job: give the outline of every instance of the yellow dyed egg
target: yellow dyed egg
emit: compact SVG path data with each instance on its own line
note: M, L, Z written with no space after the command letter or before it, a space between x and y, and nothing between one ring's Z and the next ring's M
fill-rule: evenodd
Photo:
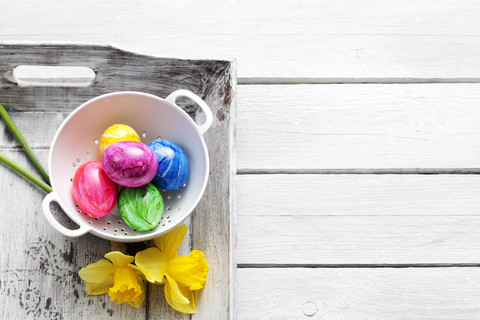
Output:
M99 154L101 159L103 153L107 147L114 143L121 141L132 141L141 142L140 138L136 131L131 127L127 125L123 124L114 124L105 130L105 131L101 137L99 144Z

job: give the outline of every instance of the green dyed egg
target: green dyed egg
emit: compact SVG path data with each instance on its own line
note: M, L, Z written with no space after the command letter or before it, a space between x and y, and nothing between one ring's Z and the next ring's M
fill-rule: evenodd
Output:
M126 187L122 189L118 197L118 205L120 214L125 223L133 229L141 231L147 231L152 229L158 225L162 217L164 209L164 202L160 192L151 182L143 186L134 188Z

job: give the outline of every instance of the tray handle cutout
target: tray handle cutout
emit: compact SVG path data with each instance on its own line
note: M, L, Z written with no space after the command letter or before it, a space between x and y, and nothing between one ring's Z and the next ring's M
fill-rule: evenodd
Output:
M5 77L10 81L16 83L21 87L35 86L62 87L87 87L91 85L96 78L96 74L91 68L82 66L58 66L36 65L19 65L5 74Z

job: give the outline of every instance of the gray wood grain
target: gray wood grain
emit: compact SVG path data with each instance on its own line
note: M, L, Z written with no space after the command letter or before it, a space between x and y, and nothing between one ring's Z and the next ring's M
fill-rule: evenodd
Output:
M178 60L140 55L104 46L51 45L0 45L0 101L7 109L35 151L46 166L50 142L62 120L76 107L90 98L104 93L121 90L135 90L154 94L163 97L178 89L187 89L202 97L210 107L214 115L214 123L204 136L209 150L211 164L209 181L203 199L188 222L190 233L181 248L185 254L191 249L204 251L210 267L206 286L198 295L196 319L225 319L234 317L233 294L234 265L233 183L234 171L234 127L236 81L234 62L214 60ZM110 249L111 243L88 234L76 239L65 238L54 230L44 218L40 208L44 192L4 166L0 166L0 220L14 222L0 224L0 318L45 319L77 319L81 318L98 319L110 318L143 319L153 318L186 319L192 317L175 312L166 304L163 294L163 286L149 286L147 299L139 310L126 305L119 305L110 301L108 295L90 296L86 295L85 283L76 275L79 269L102 258ZM91 86L79 88L67 87L21 87L7 79L16 65L63 65L88 66L96 72L96 78ZM0 122L0 150L34 172L20 148L4 124ZM201 123L203 117L191 101L179 100L178 104ZM58 209L57 216L65 224L70 223ZM132 244L126 249L132 252L142 244Z
M107 46L69 45L0 45L0 75L0 85L2 89L1 102L9 110L49 110L60 111L71 110L87 100L98 95L115 91L132 90L145 92L164 97L176 89L182 88L190 90L205 98L216 85L219 80L226 77L231 65L230 61L210 60L186 60L154 57L124 51ZM20 87L9 79L13 69L20 65L71 66L83 66L91 68L96 73L96 78L89 87Z
M215 120L211 128L205 135L206 142L209 147L210 163L210 181L205 191L205 195L200 202L192 217L192 249L204 248L206 257L209 262L209 277L204 289L196 295L198 310L193 319L221 319L235 317L235 302L231 293L234 292L234 277L223 277L227 274L234 275L236 267L235 255L227 253L233 251L236 244L235 225L234 214L227 217L234 209L234 181L236 170L235 162L234 127L230 124L235 122L236 108L235 100L236 92L236 82L235 67L228 71L227 77L218 81L212 89L212 94L206 97L207 104L212 107ZM223 97L218 101L216 97ZM231 239L227 243L226 239ZM222 303L212 303L214 301Z

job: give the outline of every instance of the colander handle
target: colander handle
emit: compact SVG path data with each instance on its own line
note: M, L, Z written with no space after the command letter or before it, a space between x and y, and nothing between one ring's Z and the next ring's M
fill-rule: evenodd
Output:
M180 97L184 97L189 98L195 102L203 111L206 117L205 122L201 125L197 125L198 128L202 135L209 129L212 124L213 120L213 116L211 110L207 104L198 96L192 92L184 89L180 89L173 92L165 99L168 101L176 105L176 100Z
M46 218L51 225L51 226L64 235L68 237L78 237L83 235L89 232L91 229L86 226L80 226L77 230L72 230L65 227L58 222L53 215L50 209L50 204L53 200L58 203L58 199L56 196L55 192L51 192L43 199L42 206L42 210Z

